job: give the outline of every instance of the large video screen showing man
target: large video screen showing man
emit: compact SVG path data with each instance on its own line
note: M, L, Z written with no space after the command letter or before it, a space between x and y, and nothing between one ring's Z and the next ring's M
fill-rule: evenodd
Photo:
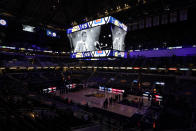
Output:
M113 25L112 26L111 30L112 34L112 38L113 48L114 50L123 51L125 50L125 42L124 44L126 33L128 32L126 32L117 26Z
M67 34L70 41L71 47L71 51L74 52L83 52L90 51L109 50L113 50L124 51L125 49L125 44L124 42L126 34L127 33L123 27L124 24L120 23L119 21L112 17L105 17L108 19L103 18L96 20L92 21L92 23L93 27L89 27L89 26L91 23L87 23L76 26L70 29L68 29L68 33Z

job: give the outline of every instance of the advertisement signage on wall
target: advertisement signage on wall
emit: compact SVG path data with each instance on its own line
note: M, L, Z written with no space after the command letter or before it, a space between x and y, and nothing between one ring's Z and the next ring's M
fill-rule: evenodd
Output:
M100 51L95 51L81 52L71 53L71 58L98 58L102 57L101 58L105 57L109 57L122 58L127 58L127 52L123 52L112 50L102 50Z
M67 34L73 33L74 32L83 30L91 28L98 26L105 25L103 24L108 24L110 23L115 25L119 27L125 31L127 31L127 26L119 21L120 20L115 19L114 17L108 16L109 17L105 17L91 21L90 21L86 23L75 26L71 28L67 29Z

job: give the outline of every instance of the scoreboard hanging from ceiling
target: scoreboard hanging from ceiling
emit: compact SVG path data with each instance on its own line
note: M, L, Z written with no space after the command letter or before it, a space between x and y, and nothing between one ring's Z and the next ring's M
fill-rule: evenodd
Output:
M110 16L109 16L107 17L106 17L87 22L88 23L81 24L68 29L67 30L67 35L69 39L71 48L71 51L73 55L81 55L82 57L86 57L86 56L90 57L110 56L111 53L113 57L113 52L108 52L108 50L114 50L119 51L121 52L125 50L125 42L124 44L125 37L127 33L127 26L122 23L116 19ZM97 52L95 51L99 51L99 53ZM75 56L71 57L74 58ZM73 54L76 53L78 54Z

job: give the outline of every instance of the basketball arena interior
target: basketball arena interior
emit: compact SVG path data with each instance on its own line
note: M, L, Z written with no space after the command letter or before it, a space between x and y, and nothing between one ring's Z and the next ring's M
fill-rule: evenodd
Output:
M195 17L196 7L196 0L106 0L102 1L86 0L0 0L0 131L75 131L196 131L196 21Z

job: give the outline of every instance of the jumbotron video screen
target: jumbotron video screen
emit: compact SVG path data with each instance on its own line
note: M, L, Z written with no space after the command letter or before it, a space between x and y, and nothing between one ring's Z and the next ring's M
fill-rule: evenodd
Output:
M113 50L124 51L125 49L125 44L124 42L127 32L122 28L123 26L119 24L121 23L112 17L108 17L108 21L105 20L105 18L103 18L92 21L92 26L90 27L89 25L91 24L87 23L83 24L72 28L71 30L72 31L67 33L68 37L70 41L71 47L71 51L75 53L76 52L96 51L103 50Z

